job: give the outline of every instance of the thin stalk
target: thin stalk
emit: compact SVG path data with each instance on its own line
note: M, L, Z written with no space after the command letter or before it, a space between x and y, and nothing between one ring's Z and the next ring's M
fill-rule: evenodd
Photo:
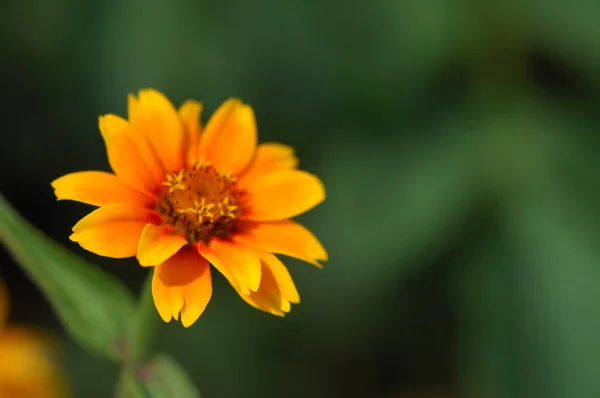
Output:
M116 394L116 398L143 398L147 396L141 382L137 376L138 370L151 358L154 353L154 344L156 340L157 330L160 324L160 319L155 308L152 293L152 280L154 271L149 272L140 294L138 301L137 310L129 331L126 344L126 353L120 374Z

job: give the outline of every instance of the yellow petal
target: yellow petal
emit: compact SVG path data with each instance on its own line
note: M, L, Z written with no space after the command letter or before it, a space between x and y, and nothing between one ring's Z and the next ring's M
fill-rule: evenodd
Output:
M118 203L104 206L92 212L77 223L73 228L74 233L70 236L71 240L78 243L85 249L99 255L114 258L122 258L134 256L137 251L138 244L143 228L149 223L158 222L158 216L152 211L139 205Z
M276 289L283 298L290 302L295 304L300 303L300 297L292 278L287 268L278 257L270 253L261 253L260 256L262 263L263 269L268 268L273 277L276 285ZM263 288L262 281L259 290Z
M10 305L8 293L4 282L0 279L0 333L2 333L2 330L7 321L8 317L9 305Z
M93 205L100 206L115 203L129 203L150 204L155 200L150 196L142 193L126 184L114 174L100 171L82 171L68 174L53 181L51 184L55 191L55 194L58 200L72 200Z
M165 177L165 170L145 137L138 132L125 120L115 115L110 114L99 117L99 127L105 142L109 162L116 175L127 184L152 196Z
M261 310L272 314L281 316L290 311L291 306L290 302L298 303L300 301L298 293L291 277L286 268L277 257L269 253L260 254L261 259L262 271L261 282L258 290L247 295L238 292L242 299L251 305Z
M52 361L53 347L48 339L43 335L24 328L12 327L2 332L0 336L0 396L8 398L28 397L45 398L64 398L67 394L64 377L58 370L58 364Z
M250 199L250 212L245 218L256 221L276 221L294 217L309 210L325 200L325 189L319 178L305 171L293 170L280 170L263 176L254 180L246 189Z
M184 144L184 148L187 148L187 158L185 160L188 166L192 166L194 162L198 160L198 152L201 130L200 117L203 107L202 103L192 100L187 100L182 104L178 110L179 116L183 124L186 134Z
M128 107L128 112L129 120L135 131L145 136L162 163L167 173L175 172L181 169L183 164L183 155L184 129L178 114L172 103L161 93L153 89L145 89L139 91L138 98L132 95L129 96Z
M253 158L257 142L257 133L255 117L252 108L238 99L229 99L223 103L211 117L206 126L200 142L200 158L210 162L221 170L237 175L245 169Z
M286 145L275 143L263 143L258 146L254 157L250 165L238 179L238 186L243 188L251 184L253 180L260 177L265 174L284 169L293 169L297 167L298 161L294 154L294 149Z
M153 297L158 311L161 317L165 322L169 322L172 317L177 318L181 312L181 321L184 327L189 327L200 317L210 300L212 293L212 285L210 271L207 260L201 257L196 250L183 249L166 261L155 268L152 284Z
M142 232L137 252L137 258L141 266L155 266L166 261L188 243L181 235L175 232L172 226L168 225L164 225L158 226L149 224L145 226Z
M198 245L199 253L204 257L228 279L230 283L244 294L248 294L252 291L256 291L259 287L261 275L261 267L260 260L256 252L243 246L216 239L212 239L208 246L201 244Z
M246 222L241 225L240 232L233 237L234 241L248 246L261 251L281 254L300 259L315 265L320 266L318 260L327 261L328 257L327 253L317 238L310 231L300 224L291 220L284 220L284 221L260 223L261 222Z

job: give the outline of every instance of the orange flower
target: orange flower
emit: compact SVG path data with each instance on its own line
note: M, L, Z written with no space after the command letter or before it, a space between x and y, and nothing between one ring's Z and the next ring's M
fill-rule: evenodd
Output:
M324 187L316 176L296 169L297 160L291 147L273 143L257 145L257 130L253 109L236 98L225 101L212 116L202 132L199 120L202 104L188 99L177 111L165 96L154 90L140 90L138 97L130 95L128 103L129 121L111 114L99 117L99 127L106 145L109 161L114 174L98 171L86 171L69 174L52 182L58 200L69 199L100 206L74 226L70 238L86 249L99 255L116 258L135 256L143 267L155 267L152 287L155 306L165 323L180 317L185 328L194 323L203 312L213 292L209 263L222 273L245 301L256 308L281 316L290 311L290 303L299 303L297 290L285 266L273 253L294 257L316 265L327 260L327 253L314 235L304 227L290 219L312 208L325 199Z
M8 312L8 300L4 286L0 281L0 398L64 398L66 394L64 380L51 358L51 346L41 335L32 330L19 326L10 326L6 324Z

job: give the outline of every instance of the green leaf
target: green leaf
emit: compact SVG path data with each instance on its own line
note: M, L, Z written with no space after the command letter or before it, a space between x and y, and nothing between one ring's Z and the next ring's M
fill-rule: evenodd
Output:
M530 343L529 361L530 369L537 369L541 377L537 380L535 393L528 396L561 397L600 397L600 380L597 375L600 346L597 337L600 332L600 321L596 304L600 301L600 231L595 214L596 205L564 189L563 185L554 183L538 195L529 197L510 207L507 213L507 231L514 239L515 252L521 266L521 277L525 299L520 304L526 314L526 337Z
M528 356L524 353L527 347L521 345L519 330L523 322L520 313L520 299L516 291L515 275L519 266L515 261L507 246L506 237L498 231L482 231L483 235L467 256L465 262L459 269L456 276L456 292L458 315L460 322L459 346L461 347L459 354L460 375L465 396L493 398L540 396L544 395L527 395L524 378L528 363Z
M161 354L154 359L149 370L150 374L144 384L150 397L155 398L170 398L174 397L181 398L200 398L200 393L189 378L184 369L175 361L167 355Z
M42 291L54 308L58 316L69 333L82 345L111 359L119 359L119 344L125 341L128 321L132 316L134 310L132 296L122 283L59 245L27 222L6 201L0 194L0 241L25 270Z
M484 237L471 261L465 264L457 287L461 300L463 375L467 396L485 396L491 398L511 397L516 398L541 397L550 398L600 396L600 380L597 375L600 347L597 336L600 332L597 304L600 300L600 228L595 208L553 179L546 184L540 184L525 195L508 200L503 208L500 227L495 234Z
M148 398L148 393L140 381L136 376L134 372L129 369L124 369L121 373L119 383L118 381L117 388L115 398Z

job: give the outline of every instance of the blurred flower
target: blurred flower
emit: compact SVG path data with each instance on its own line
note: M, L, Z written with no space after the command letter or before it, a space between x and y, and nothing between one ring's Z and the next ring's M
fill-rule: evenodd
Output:
M21 326L7 325L8 309L8 298L4 285L0 281L0 397L5 398L62 398L67 396L63 377L52 358L52 347L48 340L41 334L35 331Z
M321 181L313 175L296 169L297 160L291 147L273 143L257 145L257 131L253 109L236 98L225 101L212 116L203 132L199 120L202 104L188 99L177 111L166 97L154 90L140 90L138 97L131 95L128 102L129 121L111 114L100 117L99 127L106 144L109 162L115 174L97 171L76 172L62 177L52 183L58 200L69 199L100 206L74 226L70 239L98 255L116 258L136 256L141 266L156 267L152 286L154 302L165 323L181 315L181 323L188 328L203 312L211 297L212 287L209 263L222 273L245 301L256 308L281 316L290 311L290 303L299 303L298 292L285 266L273 253L294 257L319 266L318 260L327 261L327 253L314 235L301 225L289 219L312 208L324 200L325 192Z

